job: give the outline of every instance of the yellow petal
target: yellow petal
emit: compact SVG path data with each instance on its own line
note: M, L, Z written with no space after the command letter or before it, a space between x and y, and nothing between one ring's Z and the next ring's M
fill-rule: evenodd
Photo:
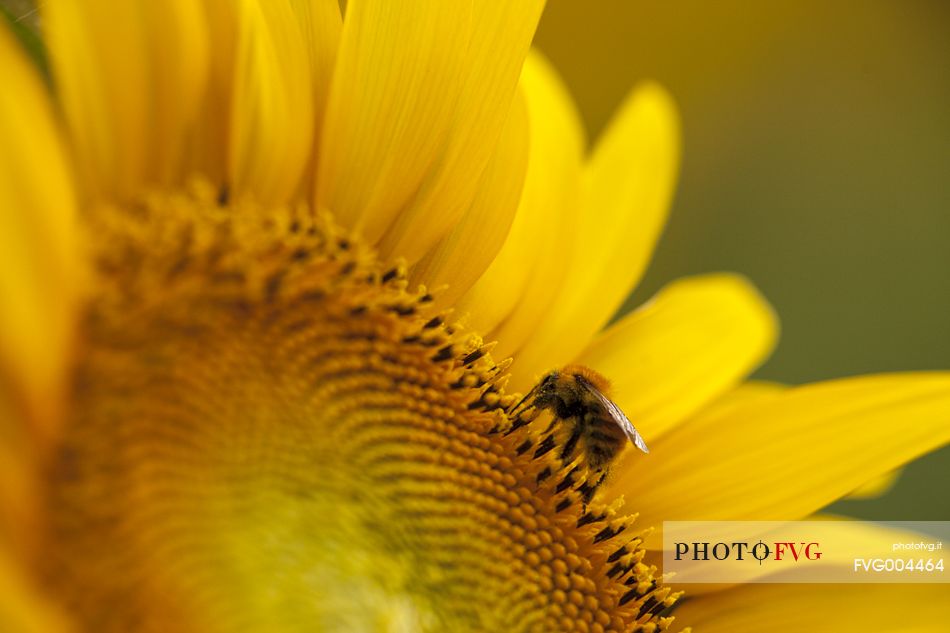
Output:
M521 333L529 336L517 353L513 368L516 387L523 388L538 374L575 358L613 315L643 273L666 218L678 166L679 146L679 127L674 105L663 88L651 83L634 90L598 144L586 168L582 214L574 239L574 256L554 302L538 321L535 330ZM506 343L518 345L520 340Z
M56 411L62 402L63 376L72 335L77 284L76 201L73 178L52 106L44 85L3 24L0 28L0 65L4 70L4 86L0 94L0 217L0 345L0 389L12 401L10 405L41 427L35 430L48 435L56 417Z
M762 520L797 519L810 514L866 482L950 441L950 373L916 373L875 375L818 383L789 389L776 396L759 399L723 411L701 414L679 425L650 446L650 456L630 461L610 485L612 493L635 497L644 524L657 524L665 520Z
M42 597L12 556L0 546L0 630L19 633L56 633L75 630L68 625L63 613L49 601Z
M518 74L542 5L538 0L514 4L498 2L464 4L429 2L391 4L368 1L349 3L327 113L317 188L317 205L331 209L344 225L361 230L368 240L376 241L389 231L379 250L385 259L400 256L414 263L453 226L472 202L481 176L496 145L513 96Z
M507 334L533 327L539 314L552 300L567 264L564 254L569 245L578 208L581 166L585 140L580 118L562 82L548 62L538 52L532 52L526 60L520 80L529 118L530 149L523 191L515 218L503 246L489 267L470 290L456 302L458 312L469 316L470 323L476 331L492 334L502 345L495 351L500 359L512 351L504 342L516 337ZM504 322L502 329L495 329Z
M301 24L291 5L284 0L268 1L242 0L237 39L237 62L232 109L230 163L230 184L236 195L250 194L263 203L276 204L286 201L297 188L313 148L314 98L310 61L312 56L301 30Z
M206 87L200 106L199 116L189 153L188 171L201 174L209 179L217 186L224 188L228 177L230 145L231 116L235 76L239 16L241 12L241 4L232 0L203 0L200 4L204 12L209 48L209 66Z
M310 161L304 172L308 201L312 196L312 188L319 157L318 153L327 98L339 44L342 22L338 0L291 0L299 22L309 54L312 80L313 102L314 139Z
M897 469L874 478L864 483L844 497L845 499L860 500L871 499L879 497L890 491L899 479L903 469Z
M444 308L453 304L482 274L501 248L514 218L522 189L528 157L528 130L527 115L523 98L518 97L515 102L494 156L482 176L478 191L469 208L451 232L440 240L430 252L417 263L412 272L411 281L435 288L446 285L437 295L437 306Z
M675 612L676 623L704 633L739 633L768 631L772 633L838 633L852 631L919 633L944 631L950 616L950 605L946 585L936 584L890 585L880 584L847 585L755 584L737 587L687 601Z
M40 3L44 31L59 99L65 117L85 192L94 197L126 199L140 194L145 186L166 184L182 177L185 166L183 148L197 115L207 71L207 47L204 18L200 5L188 0L111 2L64 0Z
M905 527L894 527L879 523L868 522L830 514L816 514L806 519L814 525L814 532L809 532L809 539L822 544L822 560L824 564L840 567L853 571L855 552L893 552L894 543L911 543L920 542L924 537L919 533Z
M702 412L703 416L719 415L750 402L774 397L786 390L787 386L777 383L758 380L749 380L726 392L718 397L703 408Z
M0 381L0 527L0 560L5 550L18 554L18 558L25 559L37 554L39 517L44 511L42 493L44 486L42 479L42 459L40 454L50 447L37 441L36 426L30 422L30 414L17 405L15 394L11 393L11 386L4 375ZM10 630L2 626L4 616L0 613L0 630ZM0 593L0 612L4 609L2 593ZM49 428L39 430L49 435Z
M776 319L769 305L745 279L734 275L719 274L694 277L677 281L664 288L655 298L602 333L578 358L578 362L591 367L608 377L613 386L612 396L648 441L660 435L736 384L762 361L774 347L777 331Z
M392 2L385 0L351 0L347 6L326 112L316 187L316 207L329 209L343 226L360 231L371 243L377 241L416 192L434 163L442 157L454 120L465 79L463 62L471 31L471 4L438 1Z
M544 0L522 0L515 2L481 0L473 3L471 35L465 55L460 97L455 109L451 131L442 156L433 165L418 192L396 219L380 245L380 252L385 258L404 257L410 262L416 261L442 236L453 227L475 198L480 196L480 175L485 171L497 143L514 95L520 72L544 4Z

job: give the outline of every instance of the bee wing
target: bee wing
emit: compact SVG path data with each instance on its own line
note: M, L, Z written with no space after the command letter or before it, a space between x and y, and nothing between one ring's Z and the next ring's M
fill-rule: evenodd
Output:
M615 403L605 396L595 387L591 386L590 391L599 401L612 419L619 426L630 441L638 448L645 453L649 453L649 450L643 438L623 412Z
M537 393L539 391L540 383L536 385L521 398L518 402L511 406L509 410L508 409L509 414L514 416L519 414L529 406L532 399Z

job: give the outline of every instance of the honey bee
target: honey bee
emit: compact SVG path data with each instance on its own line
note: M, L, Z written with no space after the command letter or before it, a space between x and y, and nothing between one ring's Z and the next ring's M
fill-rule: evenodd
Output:
M584 456L580 466L575 466L558 488L572 484L573 475L585 465L590 473L585 482L578 488L587 504L607 476L607 471L628 440L645 453L649 451L643 438L619 407L605 395L609 388L609 382L595 371L580 365L569 365L550 372L511 410L514 416L528 415L528 421L544 410L550 411L553 419L535 450L536 458L560 446L558 457L565 467L573 462L579 450ZM563 439L563 443L558 441L558 436Z

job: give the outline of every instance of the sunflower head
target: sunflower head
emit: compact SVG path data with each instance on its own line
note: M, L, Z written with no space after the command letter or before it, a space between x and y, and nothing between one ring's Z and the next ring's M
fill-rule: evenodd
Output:
M425 289L408 290L405 269L380 265L358 239L304 209L261 209L249 204L222 207L214 189L198 183L185 192L151 196L140 204L101 213L90 235L97 294L88 299L82 353L74 374L72 416L51 460L45 494L49 522L43 561L45 581L69 609L94 630L190 629L449 630L627 630L635 623L665 627L669 620L657 618L676 599L643 561L642 534L617 506L584 498L578 468L557 451L536 450L548 425L509 419L516 398L504 392L507 364L497 365L479 338L448 322Z

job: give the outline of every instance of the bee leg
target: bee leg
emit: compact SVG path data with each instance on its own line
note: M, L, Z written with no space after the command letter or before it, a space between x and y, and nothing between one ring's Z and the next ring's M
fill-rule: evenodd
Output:
M507 410L507 417L513 421L504 431L504 435L509 435L533 422L537 418L541 411L535 406L533 401L529 403L529 399L537 392L535 387L516 404ZM553 428L553 423L551 425L546 432Z
M529 391L515 404L507 411L510 416L519 416L523 409L527 404L536 394L537 390L537 386Z
M534 410L528 409L521 412L515 417L513 422L504 431L504 435L507 436L531 423L537 416L538 412L535 408ZM522 415L526 413L529 415Z

